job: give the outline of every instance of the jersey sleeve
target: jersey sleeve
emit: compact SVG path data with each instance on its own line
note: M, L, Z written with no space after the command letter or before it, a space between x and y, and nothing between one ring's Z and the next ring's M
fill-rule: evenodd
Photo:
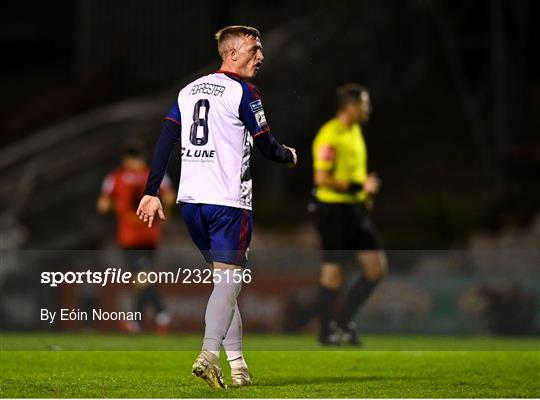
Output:
M164 176L172 149L175 143L180 140L180 126L176 123L168 119L165 119L162 124L162 129L155 146L146 187L144 194L147 195L155 196L159 195L159 189Z
M334 166L336 155L336 149L332 133L327 127L323 127L318 133L313 145L313 150L314 170L323 170L327 171L331 170Z
M256 137L269 131L270 129L267 122L262 104L260 92L254 85L246 82L242 82L242 90L243 90L239 108L239 115L240 119L253 137Z
M115 175L112 173L108 174L103 181L101 188L101 195L106 196L112 196L115 184Z
M175 101L172 105L169 111L165 117L164 116L164 120L169 120L179 125L180 125L181 121L181 117L179 108L178 101Z

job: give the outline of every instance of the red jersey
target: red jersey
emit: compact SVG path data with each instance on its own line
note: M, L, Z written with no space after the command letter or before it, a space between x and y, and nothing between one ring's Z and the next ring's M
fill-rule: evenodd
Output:
M105 179L102 186L102 195L111 197L114 202L117 224L117 244L123 248L153 247L157 247L160 239L160 224L156 223L158 218L154 221L154 225L150 228L135 214L140 200L143 196L149 172L148 168L139 171L119 168L108 175ZM171 181L165 174L165 176L160 187L160 191L168 191L172 190Z

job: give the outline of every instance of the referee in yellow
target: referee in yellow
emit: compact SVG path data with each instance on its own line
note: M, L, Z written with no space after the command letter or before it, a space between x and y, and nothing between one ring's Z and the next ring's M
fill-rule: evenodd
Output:
M353 321L353 316L370 295L377 284L387 274L387 262L376 230L368 214L368 207L378 193L381 182L375 173L367 173L367 152L360 124L368 121L371 110L371 104L368 90L359 84L349 83L337 88L337 111L335 117L321 127L313 143L314 174L315 194L317 201L315 217L323 249L323 260L320 276L320 289L318 305L320 324L319 340L322 344L331 345L349 344L360 345L357 331ZM334 315L335 304L344 282L344 268L352 261L361 265L361 276L356 282L352 282L340 312Z

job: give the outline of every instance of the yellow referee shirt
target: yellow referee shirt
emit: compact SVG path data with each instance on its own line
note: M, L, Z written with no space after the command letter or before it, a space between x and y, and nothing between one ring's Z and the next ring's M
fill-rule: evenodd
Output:
M367 152L360 125L355 123L350 127L345 126L338 118L333 118L321 127L314 140L312 147L315 170L329 170L335 179L355 183L363 184L367 177ZM339 192L331 188L325 187L316 188L316 197L319 201L329 203L358 203L366 200L368 194L363 191L355 194Z

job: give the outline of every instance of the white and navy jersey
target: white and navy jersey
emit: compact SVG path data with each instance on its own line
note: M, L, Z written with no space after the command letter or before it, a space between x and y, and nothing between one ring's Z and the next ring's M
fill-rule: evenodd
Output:
M218 71L200 78L188 84L179 92L176 111L174 106L166 117L177 122L181 115L181 174L177 201L187 203L200 203L221 205L248 209L252 208L252 182L250 172L250 158L253 145L253 138L269 131L259 93L255 86L242 80L238 75Z
M259 93L255 86L242 80L240 76L229 72L219 71L198 79L183 88L164 120L161 132L155 147L145 194L157 197L174 143L181 141L181 174L177 202L221 205L251 210L252 204L252 187L250 171L250 159L253 142L267 159L280 163L290 163L294 161L293 153L277 141L271 133L266 120Z

